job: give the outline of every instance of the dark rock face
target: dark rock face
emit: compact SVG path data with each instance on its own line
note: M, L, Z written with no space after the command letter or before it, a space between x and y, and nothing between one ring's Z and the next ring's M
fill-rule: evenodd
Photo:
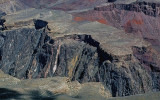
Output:
M46 32L45 33L43 29L38 30L32 29L19 29L17 30L1 32L1 35L5 36L4 37L0 37L1 43L1 49L0 55L1 59L0 62L1 68L4 72L9 74L18 78L38 78L51 77L56 75L59 76L68 76L73 80L77 80L81 82L94 81L96 81L95 77L98 70L98 66L97 48L96 48L85 43L81 40L74 40L79 38L77 38L73 36L67 36L63 38L59 38L54 40L49 37Z
M151 77L147 72L141 65L140 63L132 62L128 62L128 64L127 66L123 65L120 65L120 66L115 63L107 62L103 62L105 63L101 66L100 71L101 81L109 88L111 92L113 97L120 96L125 96L137 94L142 93L144 93L148 91L152 91L152 87L151 83L152 81Z
M93 39L88 35L70 35L53 39L47 35L47 33L44 28L38 30L22 28L23 29L19 29L11 31L5 31L0 33L1 35L0 39L1 43L0 48L0 64L1 68L5 73L9 74L18 78L43 78L57 76L65 76L70 77L71 80L77 80L82 83L87 82L103 82L106 87L110 90L113 96L125 96L137 94L155 90L155 91L159 91L160 86L158 85L160 79L157 77L160 75L158 70L150 64L150 68L144 66L140 59L143 55L145 51L143 48L143 52L139 54L141 49L133 49L135 55L127 55L123 57L115 57L108 54L99 47L99 43Z
M71 21L72 25L66 28L70 28L74 25L78 27L75 31L77 30L81 31L86 24L87 27L93 23L87 25L88 21L97 21L92 25L96 28L94 25L99 25L99 23L106 25L115 27L119 29L123 29L127 33L132 33L132 35L135 35L139 38L150 43L151 46L142 47L134 46L139 43L134 43L130 46L130 38L125 38L126 42L120 39L124 36L117 35L116 37L120 38L119 40L113 39L109 45L102 40L105 39L110 39L110 33L108 33L104 30L105 35L101 35L98 32L102 32L104 31L96 30L95 31L94 35L99 35L101 36L97 41L92 38L93 35L66 35L59 37L51 37L54 33L51 36L48 32L49 30L48 23L52 26L53 23L48 22L41 20L35 20L29 19L25 21L15 22L15 24L7 27L5 27L5 19L0 19L0 69L6 73L20 79L45 78L49 77L60 76L66 76L73 80L77 80L82 83L89 82L101 82L105 85L106 89L109 89L113 97L120 96L126 96L143 93L151 91L160 91L160 54L159 56L160 50L160 42L159 38L160 28L159 18L160 12L160 4L156 3L144 2L136 2L129 4L123 4L111 3L107 6L100 5L107 2L114 2L119 0L74 0L63 2L63 0L60 2L56 2L59 0L20 0L24 3L32 7L43 9L52 9L57 10L72 11L68 13L73 15L73 21ZM125 44L132 48L130 53L130 51L121 55L114 52L109 53L107 48L116 49L112 47L118 45L119 48L123 44L118 42L122 42ZM19 28L28 26L33 22L34 22L35 28ZM106 44L104 46L109 46L104 50L102 49L102 44ZM104 36L109 36L109 38L103 38L101 41L100 38ZM0 18L6 14L0 12ZM83 29L82 33L86 31ZM106 30L110 32L110 29ZM116 32L118 35L119 31ZM94 9L89 9L94 7ZM69 32L69 29L66 30Z
M159 91L160 89L160 83L159 85L160 81L160 77L159 79L160 72L159 57L158 53L150 47L147 48L143 47L141 48L137 47L133 47L133 51L135 56L145 67L148 71L148 72L152 78L152 83L153 81L152 86L154 91Z
M4 24L5 20L6 19L0 19L0 26L1 24L0 30L4 30L5 28Z
M4 72L16 77L20 78L25 77L25 72L29 66L32 55L34 51L38 45L41 38L41 36L43 32L43 30L36 31L35 29L17 29L17 30L1 32L0 35L1 35L0 40L2 41L1 44L0 50L1 52L1 59L0 64L1 68Z
M45 42L41 47L37 49L32 61L32 65L31 66L28 70L27 77L30 78L46 77L59 76L67 76L71 78L73 80L77 80L80 82L96 81L95 80L96 73L98 70L98 64L97 49L85 43L81 40L79 39L78 41L78 36L74 35L76 36L67 36L62 38L58 38L54 40L49 38L47 35L45 38Z

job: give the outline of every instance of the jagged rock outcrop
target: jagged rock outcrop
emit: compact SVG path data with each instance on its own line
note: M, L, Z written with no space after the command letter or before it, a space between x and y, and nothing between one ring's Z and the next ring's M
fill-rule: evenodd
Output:
M152 91L152 79L151 77L140 63L135 62L131 61L128 61L121 64L119 61L119 63L107 61L103 63L104 64L100 67L100 71L101 81L103 81L106 87L107 85L108 87L111 91L112 92L112 96L116 97L117 96L124 96L137 94L144 93L148 91Z
M2 42L1 43L1 60L0 62L1 68L4 72L16 77L20 78L25 77L25 71L29 66L32 55L34 51L37 47L44 32L42 31L44 30L27 29L23 29L23 28L21 29L17 29L17 30L1 32L1 41L4 41Z
M92 81L96 80L95 78L97 69L98 67L98 61L97 52L96 48L89 45L80 40L78 41L74 39L78 39L78 38L70 36L65 36L67 37L58 38L53 40L48 37L46 37L45 41L46 41L41 47L37 49L31 66L28 71L28 75L27 73L28 78L48 77L55 76L55 75L62 76L67 76L71 78L72 79L77 80L81 82L85 81Z
M146 68L132 55L121 56L111 55L101 49L100 44L89 35L68 35L60 37L55 38L51 38L47 33L46 29L42 28L37 30L33 29L21 28L23 29L18 29L11 31L7 31L1 32L1 41L3 41L1 45L1 59L0 63L1 65L1 69L6 73L18 78L22 79L29 78L29 79L34 78L44 78L56 76L66 76L73 80L77 80L82 83L89 82L101 82L105 85L106 89L109 89L113 96L124 96L137 94L155 90L158 91L160 86L156 85L158 81L157 74L155 73L150 74Z
M1 58L0 65L1 63L1 68L4 72L16 77L21 78L32 78L49 77L57 75L62 76L68 76L77 79L81 80L91 81L95 80L95 74L94 70L96 70L96 66L98 69L98 64L96 48L88 45L85 43L77 41L71 38L71 39L66 37L65 39L61 38L56 40L50 39L50 38L43 29L38 30L22 28L23 29L17 29L17 30L1 32ZM93 70L93 72L89 73L85 73L86 75L83 75L85 70ZM55 71L53 71L54 67L58 67L55 73ZM80 67L78 66L86 66L86 68ZM72 71L74 70L79 70L76 72ZM91 74L91 77L87 76L89 74ZM84 76L85 76L87 77L85 79Z
M69 77L69 80L75 81L76 80L81 83L92 82L102 82L105 88L109 90L113 97L118 96L126 96L154 91L160 91L159 79L160 71L160 63L159 49L160 45L159 38L160 29L159 16L159 3L136 2L129 4L106 4L107 6L102 6L94 7L100 4L106 2L106 0L96 1L91 0L77 1L66 2L62 1L51 0L54 3L48 4L49 0L40 3L36 5L37 0L34 1L32 6L38 8L36 9L32 8L27 10L18 12L14 14L4 16L0 21L0 25L2 26L0 33L0 69L6 73L20 79L32 79L53 77L56 76ZM22 3L30 3L30 0L25 0L27 1ZM46 6L46 10L42 8ZM65 10L66 12L60 10Z

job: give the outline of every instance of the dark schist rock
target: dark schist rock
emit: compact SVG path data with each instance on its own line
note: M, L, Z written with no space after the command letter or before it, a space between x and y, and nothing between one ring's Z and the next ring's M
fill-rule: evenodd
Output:
M104 62L102 66L101 66L99 70L99 74L101 79L100 81L102 81L107 87L111 92L113 97L120 96L125 96L137 94L146 93L144 92L152 91L152 79L151 77L143 66L139 63L131 61L127 62L125 62L125 64L120 65L116 63L112 63L109 61L105 61L107 62Z
M57 76L67 76L71 78L73 80L77 80L81 82L94 81L96 80L95 77L98 70L98 66L97 48L89 45L86 43L80 40L75 40L73 36L68 36L61 38L52 39L48 36L46 31L44 30L46 29L41 29L37 30L33 29L21 28L23 29L19 29L8 31L4 31L0 33L1 37L0 36L0 41L2 41L0 46L0 65L2 70L6 73L21 79L26 78L43 78Z
M152 86L154 91L160 91L160 83L159 85L160 81L160 76L159 78L160 72L160 67L159 60L160 56L157 51L156 51L151 47L145 48L147 47L133 47L133 53L136 58L142 63L140 64L143 64L152 78L152 83L153 81Z
M0 52L1 50L1 56L0 67L4 72L16 77L21 78L25 77L25 75L26 71L29 66L34 50L36 49L39 43L42 36L43 30L39 30L31 29L21 28L23 29L19 29L8 31L0 32L1 37L0 37L2 42L1 43Z
M35 55L33 59L31 67L28 70L27 77L30 78L50 77L55 76L67 76L71 78L71 80L77 80L80 82L96 81L95 76L96 76L96 72L98 72L98 66L97 48L89 45L81 40L75 40L78 39L73 37L75 36L66 36L61 38L51 39L47 36L46 35L45 41L46 41L42 47L37 50Z
M142 49L133 49L134 53L132 56L132 54L124 56L117 56L109 54L101 49L99 42L94 40L91 35L68 35L60 37L51 38L47 32L46 28L39 29L37 30L33 28L22 28L13 30L0 32L0 68L6 73L18 78L22 79L27 78L31 79L32 78L42 78L58 76L66 76L73 80L77 80L82 83L89 82L101 82L105 85L106 89L109 89L113 96L125 96L143 93L150 91L159 91L160 86L158 84L160 80L158 77L160 72L156 70L153 63L151 67L152 70L150 70L142 63L140 59L145 53L136 53ZM146 50L144 48L143 52ZM139 54L140 56L136 55Z

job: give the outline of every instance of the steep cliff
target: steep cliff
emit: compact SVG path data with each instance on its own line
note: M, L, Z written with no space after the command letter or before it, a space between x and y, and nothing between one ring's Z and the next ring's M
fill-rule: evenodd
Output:
M63 37L51 38L47 33L47 29L43 28L38 30L26 28L16 29L14 30L1 32L1 59L0 63L1 65L1 69L6 73L18 78L22 79L29 78L29 79L34 78L44 78L56 76L66 76L73 80L77 80L82 83L87 82L101 82L105 85L106 89L109 89L113 96L124 96L136 94L143 93L150 91L159 91L160 86L157 84L159 81L158 74L159 76L159 70L151 64L147 69L141 61L139 57L144 58L142 54L137 55L138 49L133 48L135 56L131 54L123 56L114 55L110 54L106 51L103 51L101 47L99 42L95 40L89 35L64 35Z
M115 2L113 3L109 3L105 0L96 1L92 0L83 0L84 2L76 0L61 1L53 0L40 1L34 0L31 4L31 0L26 0L25 2L21 0L21 4L25 4L32 8L29 9L18 11L8 14L2 11L0 23L1 26L0 31L0 69L5 73L20 79L34 79L54 77L56 76L65 77L72 81L77 81L81 83L94 82L101 82L113 97L120 96L126 96L145 93L147 92L160 91L160 77L159 79L160 71L160 35L159 3L143 2L134 2L127 4L118 4L117 2L122 0L112 0L108 2Z
M112 4L107 6L97 7L93 8L98 11L108 11L106 10L110 11L116 8L116 9L123 10L133 11L138 12L142 12L147 15L152 16L154 16L155 17L160 15L160 4L158 3L148 2L142 1L144 2L137 2L139 1L129 4Z

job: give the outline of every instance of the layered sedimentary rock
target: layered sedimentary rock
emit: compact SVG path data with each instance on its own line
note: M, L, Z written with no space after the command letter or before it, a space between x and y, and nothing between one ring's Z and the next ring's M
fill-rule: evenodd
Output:
M143 1L145 2L137 2L130 4L111 4L107 6L97 7L94 8L95 10L100 11L110 11L116 8L117 9L121 10L125 10L139 12L143 12L145 14L150 16L154 16L155 17L160 15L160 4L158 3L147 2Z
M154 49L157 49L155 50L159 51L159 32L160 34L159 25L160 25L159 21L159 17L157 13L156 16L150 15L148 15L142 11L138 12L134 10L138 8L136 8L132 6L132 5L140 7L139 5L141 4L143 6L147 6L146 12L150 13L150 10L147 8L150 8L158 13L158 10L154 10L151 6L155 4L157 8L159 4L160 3L135 2L136 3L127 4L116 4L118 3L112 4L106 4L109 6L103 6L105 5L100 6L94 10L85 11L83 12L73 13L74 17L74 21L81 23L81 22L88 21L96 21L103 24L110 25L119 29L123 29L127 32L125 33L130 33L136 36L144 38L144 39L152 44ZM130 8L127 10L126 6ZM116 6L118 5L118 9ZM124 7L121 5L125 5ZM99 9L100 11L97 10Z

